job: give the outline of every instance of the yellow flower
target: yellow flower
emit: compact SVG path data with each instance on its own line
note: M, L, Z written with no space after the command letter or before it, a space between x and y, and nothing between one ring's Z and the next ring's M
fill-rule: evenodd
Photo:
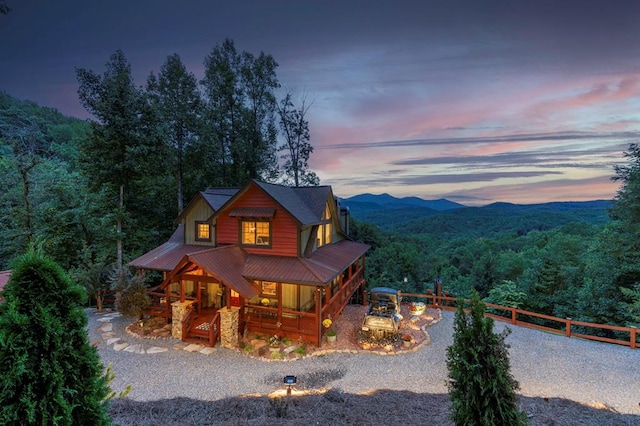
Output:
M270 302L268 298L264 298L261 300L261 304L264 306L268 306Z
M328 318L322 321L322 325L326 328L329 328L332 324L332 320Z

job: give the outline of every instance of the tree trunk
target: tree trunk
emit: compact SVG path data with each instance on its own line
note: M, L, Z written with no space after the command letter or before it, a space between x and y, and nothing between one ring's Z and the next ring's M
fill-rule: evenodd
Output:
M119 213L117 216L117 266L120 274L121 272L122 274L123 262L122 234L122 216L124 209L124 185L120 185L119 204Z

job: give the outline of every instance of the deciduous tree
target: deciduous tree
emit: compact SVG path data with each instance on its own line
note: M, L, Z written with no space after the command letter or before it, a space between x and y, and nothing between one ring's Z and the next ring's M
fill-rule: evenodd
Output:
M280 157L284 160L283 169L283 181L292 183L294 187L305 186L319 185L319 178L315 173L309 170L308 160L313 151L313 147L310 143L310 135L308 122L305 117L310 105L305 105L304 97L300 107L295 107L291 98L291 94L287 94L279 103L277 108L279 119L280 128L284 138L284 143L280 146L279 150L285 153Z

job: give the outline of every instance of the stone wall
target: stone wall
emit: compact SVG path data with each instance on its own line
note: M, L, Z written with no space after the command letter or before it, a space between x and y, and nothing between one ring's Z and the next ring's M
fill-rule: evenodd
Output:
M177 301L172 303L172 325L171 336L177 339L182 340L182 321L186 314L193 301L187 301L183 302Z
M220 334L221 346L227 348L234 348L238 346L239 334L238 330L239 324L239 307L232 307L230 308L223 308L219 310L220 316Z

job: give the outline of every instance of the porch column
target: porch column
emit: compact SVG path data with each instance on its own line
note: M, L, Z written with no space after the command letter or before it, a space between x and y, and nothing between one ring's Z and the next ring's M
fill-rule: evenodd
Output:
M192 301L177 301L172 303L171 302L172 312L172 337L178 339L182 340L182 321L186 314L189 307L192 303Z
M220 334L221 346L227 348L236 348L239 340L239 315L240 307L230 307L219 309L220 317Z

